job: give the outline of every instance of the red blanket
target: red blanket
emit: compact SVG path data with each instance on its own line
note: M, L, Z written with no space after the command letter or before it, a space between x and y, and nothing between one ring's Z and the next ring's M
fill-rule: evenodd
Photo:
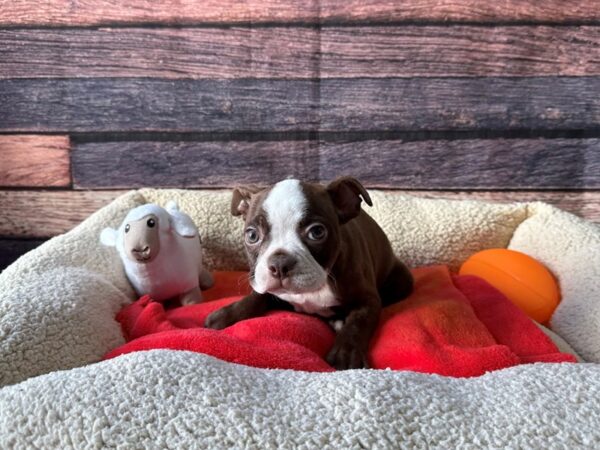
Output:
M451 276L445 265L414 269L415 291L408 299L384 309L378 329L372 341L370 352L370 363L372 368L406 370L462 377L477 376L489 371L529 362L576 362L573 356L559 352L554 344L535 324L500 293L484 281L472 276ZM324 358L334 341L334 333L328 325L318 318L292 312L274 311L266 316L243 321L221 331L202 328L202 323L211 312L239 299L248 289L244 273L234 272L215 273L216 287L205 292L205 302L197 305L168 308L146 296L121 310L117 316L128 342L104 356L110 358L130 352L160 348L201 352L232 362L263 368L279 368L312 371L333 371Z

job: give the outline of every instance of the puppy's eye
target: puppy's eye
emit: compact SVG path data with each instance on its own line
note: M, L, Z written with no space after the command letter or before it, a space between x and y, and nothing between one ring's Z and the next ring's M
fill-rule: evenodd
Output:
M245 240L247 244L252 245L253 245L259 242L260 238L260 237L259 233L257 229L252 227L250 227L245 230Z
M319 223L315 223L308 227L306 234L309 239L315 241L321 241L325 239L327 235L327 230L325 226Z
M149 220L148 218L147 225L149 228L153 228L154 227L156 223L154 219L150 218Z
M124 229L125 233L128 233L130 229L130 225L128 224L127 223Z

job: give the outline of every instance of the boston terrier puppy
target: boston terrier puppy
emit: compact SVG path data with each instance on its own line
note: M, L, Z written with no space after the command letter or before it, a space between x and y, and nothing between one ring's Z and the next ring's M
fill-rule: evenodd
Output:
M336 369L367 368L367 354L370 339L378 323L382 307L401 300L411 292L413 284L412 275L404 264L394 255L389 241L381 228L361 207L362 200L372 207L370 196L360 182L350 177L342 177L325 186L288 178L267 189L238 188L234 190L231 209L233 215L242 216L245 221L244 237L246 251L250 265L250 281L253 291L243 299L211 314L204 323L208 328L223 329L241 320L262 315L272 309L290 309L327 318L338 325L334 345L326 359Z

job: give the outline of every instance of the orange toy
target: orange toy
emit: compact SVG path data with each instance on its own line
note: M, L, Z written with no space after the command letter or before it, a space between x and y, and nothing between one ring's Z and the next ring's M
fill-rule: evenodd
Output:
M460 269L459 275L475 275L485 280L501 292L530 317L541 323L548 322L560 299L560 293L558 283L548 269L538 261L523 253L506 249L491 249L479 252L467 259Z

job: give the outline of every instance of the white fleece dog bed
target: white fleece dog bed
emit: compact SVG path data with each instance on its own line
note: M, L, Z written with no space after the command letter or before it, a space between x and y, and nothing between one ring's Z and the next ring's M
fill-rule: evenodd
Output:
M103 227L118 225L129 209L146 202L164 203L176 198L182 210L190 214L201 230L208 268L236 270L245 268L241 238L242 221L229 216L230 193L147 189L128 193L91 216L71 232L55 238L19 259L0 275L0 387L0 448L203 448L226 447L249 448L386 448L391 447L444 448L591 448L600 446L600 227L542 203L500 205L468 201L425 200L393 193L371 192L375 206L368 211L384 227L398 255L412 267L441 262L455 269L470 255L485 248L506 247L526 252L546 264L560 279L563 299L552 319L552 327L589 363L521 365L467 380L406 372L359 370L324 374L258 369L223 362L201 354L163 350L135 353L97 363L105 352L125 342L114 318L117 311L134 297L115 251L100 245L98 237Z

